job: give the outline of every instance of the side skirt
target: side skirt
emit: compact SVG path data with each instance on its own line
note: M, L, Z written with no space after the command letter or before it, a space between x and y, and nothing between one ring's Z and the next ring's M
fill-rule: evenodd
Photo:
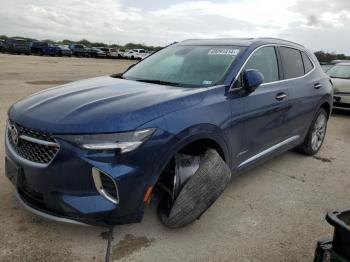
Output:
M239 169L246 166L250 163L259 159L265 156L282 147L286 145L291 143L296 140L301 136L297 135L292 137L291 137L279 143L274 145L275 146L270 147L255 155L242 162L243 163L239 164L238 169Z

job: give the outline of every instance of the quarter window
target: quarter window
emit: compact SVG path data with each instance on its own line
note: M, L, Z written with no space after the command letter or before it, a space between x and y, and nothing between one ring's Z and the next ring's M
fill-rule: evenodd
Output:
M264 83L268 83L276 81L280 80L279 79L279 75L277 58L276 54L275 49L274 47L263 47L255 52L244 67L244 70L251 69L255 69L262 73L264 77Z
M296 49L285 47L280 47L280 52L282 60L284 74L284 78L287 79L299 77L304 75L304 67L303 62L300 51Z
M314 67L311 61L310 62L310 58L305 54L307 53L302 52L302 56L304 64L305 72L306 73L310 72L313 68Z

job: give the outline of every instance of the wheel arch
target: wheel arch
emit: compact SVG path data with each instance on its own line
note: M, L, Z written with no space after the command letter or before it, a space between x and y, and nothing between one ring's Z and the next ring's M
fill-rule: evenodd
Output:
M222 131L219 128L212 125L204 125L205 129L201 125L200 129L203 131L198 132L199 125L195 127L182 131L177 137L176 135L178 141L169 149L165 155L161 160L158 169L159 171L153 182L156 184L163 172L174 156L179 152L189 150L193 148L198 149L199 146L199 150L207 148L212 148L218 151L219 155L222 157L229 167L231 166L231 162L229 149L228 144L223 137Z
M327 115L328 119L329 118L331 114L332 108L331 104L327 101L321 101L320 108L322 108L326 111Z

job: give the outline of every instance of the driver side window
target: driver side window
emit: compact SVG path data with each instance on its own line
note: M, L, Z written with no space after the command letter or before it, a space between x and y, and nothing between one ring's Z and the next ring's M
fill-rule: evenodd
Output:
M255 52L251 57L247 63L244 68L244 70L251 69L255 69L262 73L264 77L264 82L262 83L267 83L274 82L279 80L279 74L277 58L275 50L275 48L271 46L267 47L264 47Z

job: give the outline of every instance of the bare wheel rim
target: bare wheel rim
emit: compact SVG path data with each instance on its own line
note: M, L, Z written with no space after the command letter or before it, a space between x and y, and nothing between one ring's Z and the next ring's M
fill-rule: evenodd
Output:
M314 125L313 129L312 136L311 144L313 151L317 151L320 147L323 141L325 136L326 126L326 117L325 115L321 113L317 118Z

